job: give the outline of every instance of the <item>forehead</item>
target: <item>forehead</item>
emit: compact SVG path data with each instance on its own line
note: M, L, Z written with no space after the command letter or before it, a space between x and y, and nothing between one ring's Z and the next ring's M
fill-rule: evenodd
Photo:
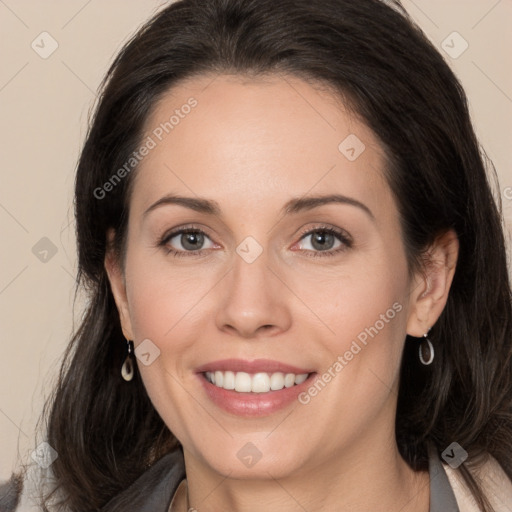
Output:
M372 131L345 107L338 96L319 84L311 84L291 76L270 76L254 78L229 75L205 75L179 83L162 96L147 119L143 140L152 141L151 149L139 164L134 183L134 206L142 208L164 193L176 192L215 198L218 202L228 202L248 209L271 204L273 199L279 207L286 197L303 195L311 191L318 194L337 192L376 204L391 199L383 173L386 162L384 151Z

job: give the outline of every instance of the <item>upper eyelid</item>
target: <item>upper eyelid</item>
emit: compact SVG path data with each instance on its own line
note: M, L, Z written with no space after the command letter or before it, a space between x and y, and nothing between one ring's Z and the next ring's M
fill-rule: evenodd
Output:
M212 238L207 231L203 228L198 227L193 225L185 225L185 226L172 229L167 231L161 236L161 240L168 240L174 237L187 232L198 232L206 236L211 239Z

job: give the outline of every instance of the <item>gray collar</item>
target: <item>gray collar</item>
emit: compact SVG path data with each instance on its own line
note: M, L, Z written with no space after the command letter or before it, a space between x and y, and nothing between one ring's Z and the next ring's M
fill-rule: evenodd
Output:
M454 493L442 464L440 460L436 448L430 445L429 452L429 465L430 487L430 505L429 512L460 512L456 500Z

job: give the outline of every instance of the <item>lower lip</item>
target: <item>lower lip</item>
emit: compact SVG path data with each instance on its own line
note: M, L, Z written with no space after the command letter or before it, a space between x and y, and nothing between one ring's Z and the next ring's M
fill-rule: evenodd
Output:
M237 416L252 417L267 416L288 406L296 400L299 394L305 390L310 384L316 373L311 373L303 383L291 387L276 391L271 391L264 393L243 393L218 387L208 381L203 373L197 375L200 379L208 397L219 407L224 410Z

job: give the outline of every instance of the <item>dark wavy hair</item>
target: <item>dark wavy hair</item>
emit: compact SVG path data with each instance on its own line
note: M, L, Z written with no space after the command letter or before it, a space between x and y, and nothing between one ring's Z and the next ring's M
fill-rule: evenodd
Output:
M329 87L378 137L387 155L386 177L398 204L410 269L422 268L425 252L438 235L453 228L461 244L458 263L446 307L431 333L437 359L430 367L422 367L417 358L417 339L406 339L402 362L395 433L400 453L413 469L425 468L430 442L441 452L455 440L470 454L468 460L459 468L483 512L493 511L472 471L491 453L512 480L512 349L511 296L499 199L493 199L491 175L496 176L479 146L469 116L466 95L448 64L396 1L353 0L180 0L163 9L141 28L117 55L104 81L77 168L75 206L79 269L76 288L87 290L89 301L83 318L66 351L57 386L45 407L44 416L48 442L60 455L51 467L65 504L73 511L99 510L166 453L180 446L152 405L139 374L128 384L119 375L127 347L104 265L107 229L115 228L114 248L120 258L124 251L130 188L136 169L116 185L104 200L93 192L107 182L141 144L144 125L157 101L179 81L199 75L228 73L254 77L259 75L292 76Z

